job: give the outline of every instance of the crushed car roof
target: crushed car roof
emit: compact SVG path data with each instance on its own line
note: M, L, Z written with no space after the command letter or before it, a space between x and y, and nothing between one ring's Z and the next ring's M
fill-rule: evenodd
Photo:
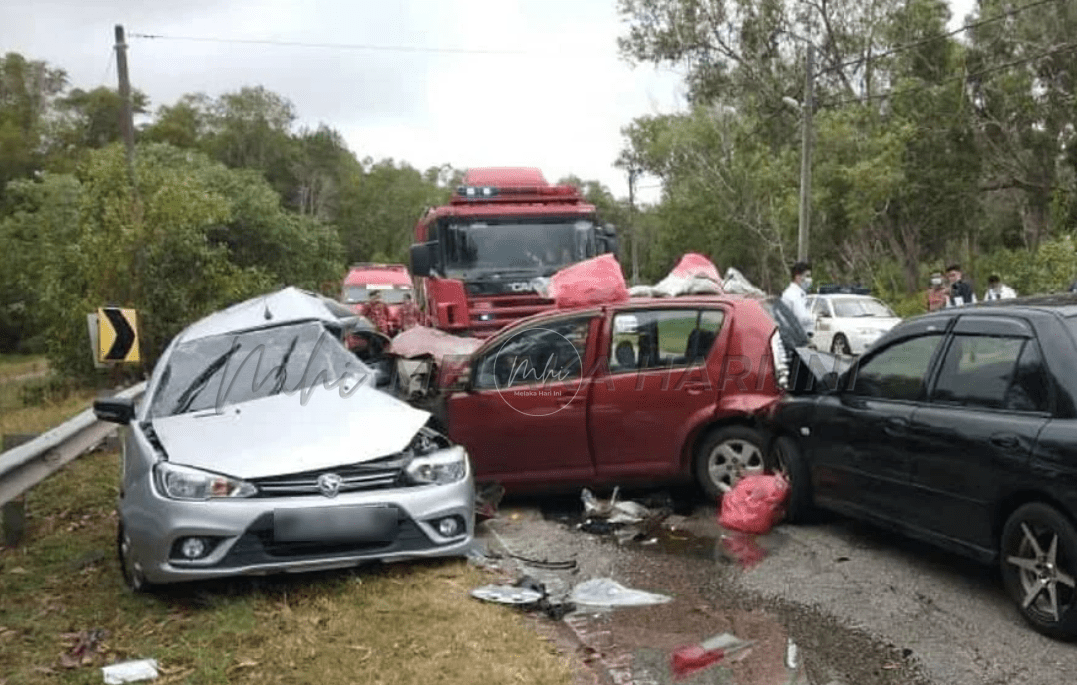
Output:
M180 339L185 341L294 322L315 320L343 324L355 318L355 314L349 308L321 295L293 287L289 287L244 301L214 313L192 324L181 334Z

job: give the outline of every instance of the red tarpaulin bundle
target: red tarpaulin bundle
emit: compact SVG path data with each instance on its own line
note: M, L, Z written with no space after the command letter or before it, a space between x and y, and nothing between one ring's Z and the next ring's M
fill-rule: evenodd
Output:
M789 482L781 475L750 474L744 477L722 496L719 524L726 529L753 534L767 534L782 515L782 508L789 492Z
M697 253L686 253L670 273L671 276L683 278L690 278L701 276L708 278L720 284L724 281L719 274L715 265L706 257Z
M606 254L571 266L557 272L551 277L548 292L550 298L554 299L557 307L564 308L625 301L629 296L620 266L613 254Z

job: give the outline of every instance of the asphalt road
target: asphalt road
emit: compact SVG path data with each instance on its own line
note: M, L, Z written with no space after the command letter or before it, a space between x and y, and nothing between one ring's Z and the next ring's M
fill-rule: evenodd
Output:
M490 552L509 552L532 559L577 562L574 571L546 570L519 562L508 574L528 574L546 584L554 598L589 578L610 578L628 587L669 596L673 601L662 605L573 613L564 620L582 654L607 683L637 684L674 682L671 660L673 651L726 631L755 643L750 649L679 682L698 683L858 685L876 683L908 685L1069 684L1077 680L1077 646L1045 639L1026 626L1006 596L995 570L835 515L812 525L780 525L770 534L745 543L763 558L755 564L740 563L717 524L715 507L702 503L686 509L642 541L619 543L611 536L587 533L577 528L583 507L576 498L503 501L498 518L479 527Z

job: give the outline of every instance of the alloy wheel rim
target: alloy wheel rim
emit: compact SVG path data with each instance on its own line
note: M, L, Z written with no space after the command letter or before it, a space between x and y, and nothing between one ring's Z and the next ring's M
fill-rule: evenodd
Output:
M1016 568L1023 595L1021 601L1022 608L1045 616L1057 623L1060 619L1061 613L1072 605L1077 589L1074 577L1063 569L1059 553L1059 537L1057 532L1047 526L1035 532L1028 522L1021 522L1022 537L1016 554L1007 556L1006 562Z
M711 481L716 484L723 493L731 490L734 484L744 476L753 473L762 473L764 468L762 454L758 446L748 440L738 439L731 439L722 442L713 448L708 459L708 471Z

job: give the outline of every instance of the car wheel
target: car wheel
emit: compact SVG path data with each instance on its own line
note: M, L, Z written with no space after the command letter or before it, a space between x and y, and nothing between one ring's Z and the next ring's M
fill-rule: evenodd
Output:
M696 476L700 485L709 496L718 497L729 490L745 475L752 473L763 473L765 468L763 453L763 438L759 431L745 426L727 426L710 431L697 448L696 467Z
M121 572L125 583L134 593L148 593L155 589L153 585L147 582L140 566L131 556L131 541L125 530L124 525L120 522L117 529L117 551Z
M1004 527L1000 543L1000 562L1002 575L1007 591L1018 606L1025 619L1038 631L1053 638L1074 638L1077 634L1077 532L1065 516L1052 507L1041 503L1030 503L1020 507L1010 516Z
M791 523L807 521L811 516L812 502L810 475L797 443L791 437L783 436L776 439L772 445L770 468L786 477L789 483L790 490L786 505L785 520Z
M851 356L852 352L848 340L844 334L837 333L832 340L831 349L831 353L836 354L841 354Z

